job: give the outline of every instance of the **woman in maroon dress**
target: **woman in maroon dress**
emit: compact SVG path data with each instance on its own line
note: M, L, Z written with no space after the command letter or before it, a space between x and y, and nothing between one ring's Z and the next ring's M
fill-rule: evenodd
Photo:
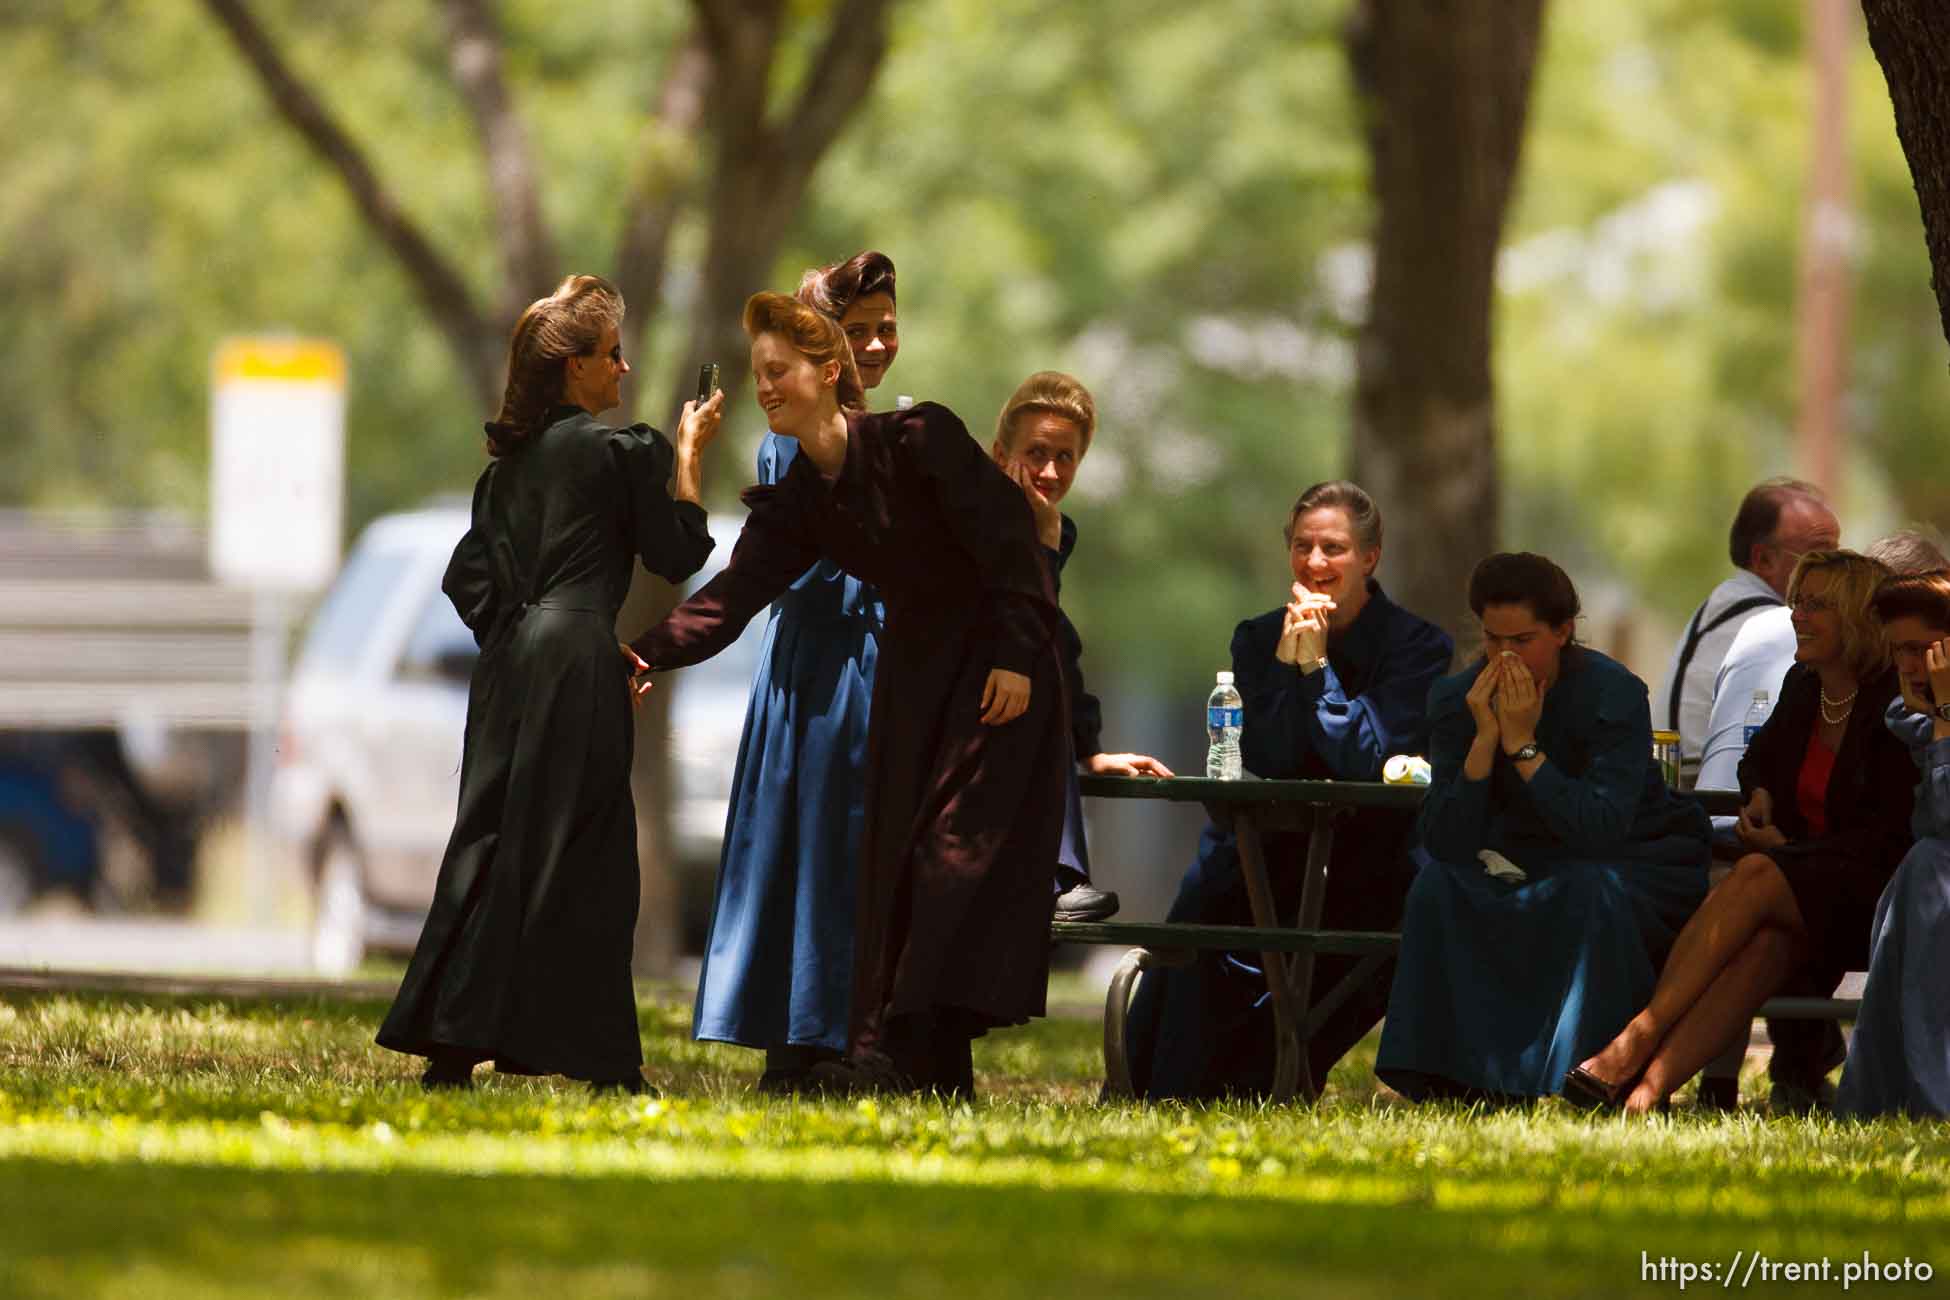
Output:
M747 621L822 557L880 588L887 610L872 704L850 1042L847 1059L817 1072L835 1090L918 1088L972 1096L970 1041L991 1027L1019 1023L1044 1011L1052 902L1048 876L1062 833L1070 729L1055 635L1059 615L1053 584L1024 496L945 407L929 403L896 412L865 414L846 338L834 322L784 294L762 293L749 300L744 315L758 397L774 432L799 439L800 452L779 484L747 490L748 519L726 569L633 646L653 671L695 663L730 645Z

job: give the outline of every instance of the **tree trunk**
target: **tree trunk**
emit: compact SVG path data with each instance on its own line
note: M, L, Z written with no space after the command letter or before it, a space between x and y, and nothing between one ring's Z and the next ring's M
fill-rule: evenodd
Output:
M1359 342L1354 406L1352 476L1374 496L1390 521L1384 577L1394 599L1457 634L1467 625L1466 584L1471 567L1498 545L1498 485L1491 355L1495 263L1518 164L1542 22L1543 0L1362 0L1349 22L1348 48L1358 95L1367 117L1377 211L1370 304Z
M1923 219L1934 290L1946 339L1950 339L1950 9L1939 0L1862 0L1870 42L1889 87L1899 139L1908 160Z

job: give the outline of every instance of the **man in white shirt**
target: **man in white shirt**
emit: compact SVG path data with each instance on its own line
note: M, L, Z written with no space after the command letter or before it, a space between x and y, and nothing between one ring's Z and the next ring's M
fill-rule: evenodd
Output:
M1744 726L1756 691L1767 691L1769 708L1779 700L1781 684L1794 659L1796 645L1789 608L1783 605L1756 612L1744 622L1726 654L1715 681L1703 755L1696 786L1705 789L1739 789L1738 764L1745 750ZM1866 553L1900 575L1920 573L1947 566L1944 553L1930 536L1916 529L1900 529L1871 544ZM1715 829L1730 836L1734 818L1714 818Z
M1743 499L1729 533L1729 553L1737 572L1717 586L1691 618L1672 659L1662 691L1654 706L1654 726L1679 732L1684 756L1701 757L1711 736L1709 723L1722 666L1739 633L1763 610L1778 609L1784 617L1786 584L1796 562L1805 552L1839 545L1839 523L1815 486L1798 480L1776 477L1753 487ZM1739 704L1744 716L1752 692ZM1793 643L1790 629L1786 652L1792 657Z

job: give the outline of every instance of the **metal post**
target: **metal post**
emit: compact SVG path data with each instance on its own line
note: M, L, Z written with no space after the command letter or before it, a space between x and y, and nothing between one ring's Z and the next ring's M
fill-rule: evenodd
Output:
M250 718L245 805L249 910L252 924L267 927L276 924L285 880L282 859L273 838L270 813L270 794L285 673L285 654L289 613L288 598L281 592L260 588L253 593L250 662Z

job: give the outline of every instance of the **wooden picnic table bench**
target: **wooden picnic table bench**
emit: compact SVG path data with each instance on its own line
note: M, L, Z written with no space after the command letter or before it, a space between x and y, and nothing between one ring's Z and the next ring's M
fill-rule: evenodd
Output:
M1254 922L1251 926L1126 922L1052 922L1055 941L1129 947L1107 989L1104 1034L1107 1092L1119 1096L1134 1096L1127 1051L1126 1023L1133 986L1144 970L1191 963L1201 951L1255 951L1261 954L1277 1034L1273 1099L1317 1098L1322 1081L1312 1079L1304 1046L1327 1018L1383 967L1399 948L1399 932L1328 931L1319 929L1336 821L1358 808L1416 810L1426 788L1366 782L1081 776L1081 794L1095 798L1150 799L1201 805L1209 819L1234 833ZM1268 832L1305 830L1308 841L1298 913L1290 925L1277 916L1262 836ZM1860 1002L1834 998L1775 998L1760 1013L1779 1018L1853 1019ZM1314 960L1321 954L1357 956L1360 960L1334 987L1314 996ZM1736 791L1686 791L1711 814L1732 815L1740 808Z

